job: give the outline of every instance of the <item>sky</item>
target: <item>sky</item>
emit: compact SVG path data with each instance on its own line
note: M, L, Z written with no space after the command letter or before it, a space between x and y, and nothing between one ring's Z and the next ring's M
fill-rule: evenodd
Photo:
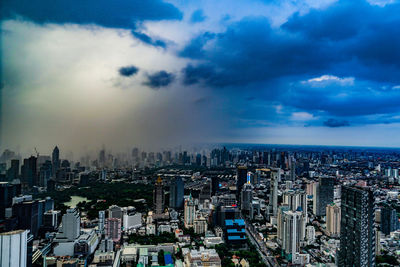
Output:
M268 0L145 0L91 0L81 1L59 0L3 0L1 11L1 35L0 150L7 148L17 151L48 151L56 145L63 149L80 153L106 146L116 151L131 149L134 145L146 149L157 149L189 144L223 142L285 144L373 146L400 147L400 6L400 2L393 0Z

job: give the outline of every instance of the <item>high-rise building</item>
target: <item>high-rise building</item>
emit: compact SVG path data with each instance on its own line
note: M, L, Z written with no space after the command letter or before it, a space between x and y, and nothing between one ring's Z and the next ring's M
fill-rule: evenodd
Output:
M211 181L212 180L207 178L203 185L203 186L200 192L199 199L200 203L204 203L206 200L210 200L211 198L211 188L212 186Z
M121 220L118 218L107 218L105 223L105 227L106 231L105 232L106 238L112 239L115 242L119 242L119 241L121 237Z
M285 255L290 262L294 259L295 254L300 252L301 242L304 241L304 233L305 231L303 221L303 216L302 212L298 211L292 212L294 211L284 211L282 215L282 229L283 227L282 236L282 250L284 251Z
M326 207L329 203L333 202L334 196L334 179L329 177L320 177L317 185L315 188L313 198L313 212L315 216L325 216L326 214Z
M51 161L47 160L40 166L39 171L39 186L43 187L47 187L47 183L49 179L50 180L52 176L52 165Z
M247 182L247 167L245 166L238 166L237 169L237 180L236 182L237 194L240 195L240 193L244 184Z
M21 194L21 185L19 184L12 184L8 182L0 182L0 220L5 218L5 212L6 208L8 208L12 206L12 199L16 196L20 194Z
M104 233L105 221L105 211L99 211L98 216L99 217L98 228L99 232L102 234Z
M399 229L399 223L396 210L393 208L387 205L386 205L381 208L381 232L385 234L386 235L390 235L390 233L395 231Z
M53 177L54 178L56 178L57 171L60 169L61 162L60 161L59 153L59 149L57 146L53 149L52 156L52 167L53 173L52 171Z
M17 159L12 159L11 161L11 165L9 169L7 171L6 175L7 181L11 181L18 178L19 176L19 160Z
M246 183L243 188L241 192L241 210L248 214L250 212L253 198L253 188L251 184L250 183Z
M35 237L37 236L40 225L39 224L39 205L38 201L25 201L23 202L14 204L12 208L13 210L13 216L17 218L17 225L18 229L23 229L30 230L30 233Z
M326 210L326 226L327 234L331 237L339 237L340 233L340 228L341 214L340 207L334 203L331 203L327 205Z
M194 232L197 234L203 234L207 231L208 227L207 220L203 217L201 216L195 219L193 224Z
M80 217L79 212L77 209L73 208L71 209L67 209L66 213L63 215L62 220L62 224L61 228L59 232L59 237L64 239L68 241L73 241L77 239L80 235Z
M31 158L25 159L24 158L24 163L21 169L21 174L23 184L24 183L30 187L37 185L38 181L37 176L37 158L33 156L29 157Z
M346 267L355 266L375 266L375 238L374 219L375 215L374 210L374 198L372 190L366 187L360 187L342 186L341 205L340 247L338 265Z
M269 203L270 209L273 217L277 216L278 204L278 184L280 173L280 169L278 168L271 169L270 192L269 201Z
M5 267L24 267L32 265L28 263L28 254L27 256L28 248L27 244L28 242L28 230L18 230L15 231L0 233L0 266Z
M109 207L108 212L108 216L109 214L108 218L117 218L121 220L122 220L124 212L122 208L116 205L113 205Z
M181 209L183 208L184 200L184 183L181 177L180 176L176 176L171 182L170 187L170 207L176 209Z
M191 194L190 195L188 199L186 199L184 207L184 222L185 228L188 228L193 227L195 216L195 206L194 201Z
M154 208L155 212L155 217L162 215L164 211L165 207L165 199L163 183L161 177L158 177L157 181L156 181L153 193Z
M212 181L212 196L216 195L216 194L219 190L219 177L215 175L214 176L213 175L211 179Z

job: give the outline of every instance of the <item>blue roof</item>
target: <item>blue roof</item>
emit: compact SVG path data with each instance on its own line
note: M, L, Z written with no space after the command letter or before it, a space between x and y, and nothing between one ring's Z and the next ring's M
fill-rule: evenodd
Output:
M243 236L228 236L228 240L244 240L247 238L245 236L241 237Z
M236 219L234 220L225 220L225 224L228 226L233 226L235 224L242 226L246 225L245 224L245 221L242 219Z
M172 258L170 254L164 254L164 258L165 262L166 265L171 264L173 264L173 262Z
M243 228L241 229L227 229L227 233L245 233L245 229Z

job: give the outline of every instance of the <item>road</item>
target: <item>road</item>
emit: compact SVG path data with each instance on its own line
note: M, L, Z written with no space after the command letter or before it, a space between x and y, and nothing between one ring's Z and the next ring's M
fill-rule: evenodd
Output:
M274 257L269 255L271 254L270 253L266 247L264 241L259 238L257 234L252 228L252 226L249 226L247 222L246 225L246 232L252 244L257 248L258 252L262 258L264 263L269 267L279 266Z

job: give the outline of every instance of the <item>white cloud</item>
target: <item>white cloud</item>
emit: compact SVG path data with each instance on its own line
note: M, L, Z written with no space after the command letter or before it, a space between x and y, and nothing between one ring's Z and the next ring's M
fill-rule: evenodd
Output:
M292 121L293 120L300 121L305 121L315 119L315 117L311 114L307 112L293 112L291 116Z
M343 77L343 78L332 75L322 75L322 76L309 79L300 83L304 84L308 84L314 86L323 87L329 85L336 84L342 86L353 86L354 84L355 78L353 77Z

